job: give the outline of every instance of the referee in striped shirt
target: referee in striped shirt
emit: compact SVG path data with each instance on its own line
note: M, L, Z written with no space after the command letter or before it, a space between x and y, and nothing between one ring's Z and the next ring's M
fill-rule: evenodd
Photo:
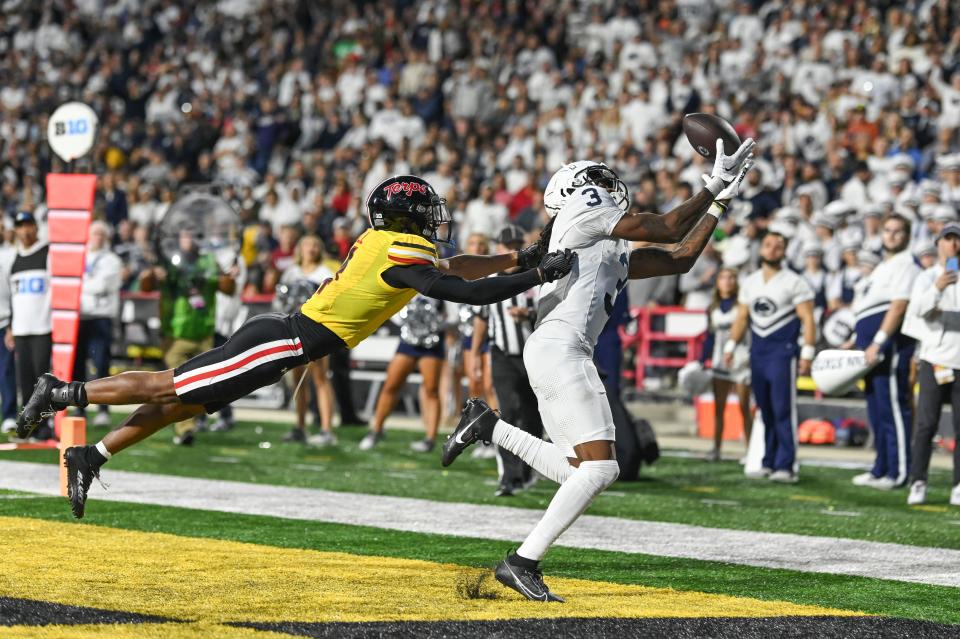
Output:
M522 356L525 343L534 330L536 315L535 291L532 289L500 302L482 307L475 319L471 348L475 355L473 362L480 362L480 348L489 331L493 383L504 421L514 424L536 437L542 437L543 429L536 397L529 383ZM509 496L529 485L533 470L518 457L502 448L498 448L498 466L500 480L496 496ZM515 225L508 225L501 230L497 237L497 250L501 255L523 248L525 239L522 229ZM510 270L490 277L505 276L517 269ZM478 372L467 371L472 376Z

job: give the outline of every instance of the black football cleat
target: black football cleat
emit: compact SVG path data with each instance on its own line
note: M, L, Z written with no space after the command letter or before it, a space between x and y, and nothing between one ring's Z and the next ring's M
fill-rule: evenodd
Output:
M53 391L67 385L50 373L44 373L38 380L31 395L17 419L17 438L26 439L30 436L40 423L52 416L57 412L66 408L69 404L64 401L54 401L53 396Z
M542 573L539 568L530 568L522 567L510 562L510 555L498 564L495 569L495 577L501 584L518 592L529 600L547 602L565 602L564 599L552 593L544 582Z
M64 465L67 470L67 478L68 498L71 503L72 512L77 519L83 518L88 491L93 479L99 479L99 468L90 463L89 449L93 446L77 446L68 448L64 454Z
M489 444L492 439L494 427L499 419L499 413L490 408L481 398L470 398L466 402L459 422L452 434L448 437L443 446L441 463L444 467L448 466L467 448L478 441L482 441Z

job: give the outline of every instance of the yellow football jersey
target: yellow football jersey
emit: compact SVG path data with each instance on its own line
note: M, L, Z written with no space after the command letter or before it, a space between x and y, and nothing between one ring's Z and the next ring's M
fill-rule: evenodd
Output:
M316 292L301 308L302 314L323 325L341 338L351 349L371 334L412 299L416 293L414 289L392 287L382 279L383 272L392 266L413 264L438 265L437 251L430 241L417 235L370 229L358 238L334 277L325 281Z

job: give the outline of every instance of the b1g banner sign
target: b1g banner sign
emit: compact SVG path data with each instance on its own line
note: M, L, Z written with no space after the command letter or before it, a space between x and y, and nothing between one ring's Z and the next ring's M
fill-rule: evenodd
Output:
M62 159L67 162L71 162L82 157L88 153L93 146L98 122L96 114L88 105L78 102L69 102L58 107L50 117L47 132L48 141L53 151Z
M79 325L80 297L85 265L86 244L91 221L96 187L96 176L84 174L48 174L46 181L48 216L49 262L50 268L52 315L52 371L59 379L68 381L72 378Z

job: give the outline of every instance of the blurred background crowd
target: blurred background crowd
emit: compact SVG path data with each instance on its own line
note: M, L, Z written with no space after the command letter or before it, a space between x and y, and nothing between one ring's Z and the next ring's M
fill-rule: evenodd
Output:
M132 273L150 259L150 232L185 183L218 182L247 225L243 255L249 270L246 292L271 293L299 235L316 233L334 258L341 257L364 225L363 200L370 186L392 173L423 174L447 199L457 221L461 246L472 231L493 237L508 220L530 231L542 224L541 194L550 174L563 163L578 158L605 159L631 187L636 210L665 211L697 189L704 167L680 133L680 118L689 111L715 112L731 121L741 135L758 138L760 161L742 202L717 236L753 239L774 223L801 240L792 244L791 263L800 270L819 249L823 269L836 275L855 260L854 248L874 249L875 217L894 209L918 221L914 249L923 252L937 225L956 217L960 194L960 7L946 0L832 3L692 0L621 2L312 2L227 0L195 6L181 1L64 0L41 3L4 0L0 30L0 203L8 220L27 210L43 222L44 174L65 169L44 142L47 117L61 102L79 98L97 111L102 123L94 152L74 168L101 175L96 214L108 223ZM636 284L632 302L702 304L722 253L713 250L687 278ZM755 261L755 242L736 243L725 261L739 265Z

